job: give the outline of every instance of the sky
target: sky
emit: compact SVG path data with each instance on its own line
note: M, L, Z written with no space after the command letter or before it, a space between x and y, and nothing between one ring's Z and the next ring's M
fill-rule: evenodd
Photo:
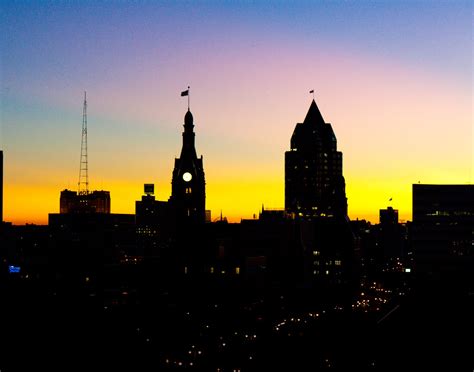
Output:
M88 145L90 190L110 190L112 213L134 213L135 201L141 198L144 183L154 183L157 199L169 200L174 159L180 154L187 99L179 94L190 85L191 110L194 117L197 156L203 155L206 180L206 209L211 209L214 220L221 213L231 221L250 218L262 208L284 208L284 152L288 150L295 124L303 121L312 100L311 89L325 121L332 124L342 156L350 218L378 222L379 209L390 206L399 210L400 220L411 220L412 183L473 183L473 4L469 1L233 1L0 1L0 147L4 152L4 220L19 224L30 223L47 224L48 213L59 213L59 192L66 188L76 190L79 171L83 94L88 91Z

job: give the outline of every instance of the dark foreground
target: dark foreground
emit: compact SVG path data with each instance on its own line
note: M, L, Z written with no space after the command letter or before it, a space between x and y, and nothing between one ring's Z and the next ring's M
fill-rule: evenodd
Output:
M386 299L379 308L317 303L317 294L307 290L255 290L251 288L204 288L191 283L181 283L172 289L146 288L125 288L95 292L81 290L71 291L64 288L55 292L33 283L12 281L2 285L2 305L0 370L4 372L15 371L125 370L136 371L186 370L207 371L257 371L276 370L299 371L335 370L348 371L386 370L451 371L473 371L474 355L472 351L474 296L465 291L458 291L453 287L416 287L403 296L379 294Z

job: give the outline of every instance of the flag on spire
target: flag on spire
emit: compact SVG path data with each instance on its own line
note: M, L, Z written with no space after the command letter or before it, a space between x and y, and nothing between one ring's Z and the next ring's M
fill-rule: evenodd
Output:
M181 92L181 96L188 96L189 94L189 89Z
M310 90L309 94L310 93L314 93L314 90Z

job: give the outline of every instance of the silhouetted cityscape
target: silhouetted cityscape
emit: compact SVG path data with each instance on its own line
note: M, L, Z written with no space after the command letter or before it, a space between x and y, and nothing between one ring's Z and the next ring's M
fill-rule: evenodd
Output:
M262 208L258 216L231 224L222 215L212 222L210 210L206 210L206 187L203 157L196 154L195 138L201 130L189 107L184 116L181 153L170 173L172 188L169 200L158 200L153 184L144 179L143 195L135 195L135 214L111 214L112 194L106 190L88 190L87 133L87 103L84 96L81 160L78 190L59 190L59 213L50 212L47 226L2 222L0 233L0 272L3 315L1 371L93 369L231 371L386 370L472 370L473 362L471 347L474 282L474 185L412 185L413 221L399 222L398 212L388 201L386 209L381 209L379 223L349 219L342 158L332 126L326 123L314 98L302 123L297 123L284 158L285 209ZM3 216L3 160L8 163L9 155L1 153L0 216ZM180 95L189 97L189 88Z

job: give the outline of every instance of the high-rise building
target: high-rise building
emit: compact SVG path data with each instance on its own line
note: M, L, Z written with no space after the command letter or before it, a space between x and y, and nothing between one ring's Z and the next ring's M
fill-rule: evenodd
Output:
M457 286L469 284L472 290L474 286L474 238L474 185L439 185L413 184L413 218L412 241L415 258L415 269L418 278L440 280L444 282L453 279L459 279Z
M291 149L285 153L285 211L299 219L309 219L316 217L347 216L347 199L345 193L345 182L342 172L342 153L337 150L337 141L331 124L325 122L315 101L313 100L303 123L297 123L291 138Z
M172 179L172 194L170 200L178 222L187 222L200 223L205 221L205 179L203 165L203 157L198 158L196 153L195 144L195 134L193 130L194 126L192 113L188 109L184 119L183 143L180 157L176 159Z
M353 281L355 273L353 269L354 249L354 238L347 215L347 200L345 194L345 182L342 172L342 153L337 150L337 142L331 124L325 122L313 98L303 123L297 123L290 141L290 151L285 152L285 214L298 221L299 235L302 250L304 282L308 285L320 288L328 293L350 293L353 289L350 285Z

